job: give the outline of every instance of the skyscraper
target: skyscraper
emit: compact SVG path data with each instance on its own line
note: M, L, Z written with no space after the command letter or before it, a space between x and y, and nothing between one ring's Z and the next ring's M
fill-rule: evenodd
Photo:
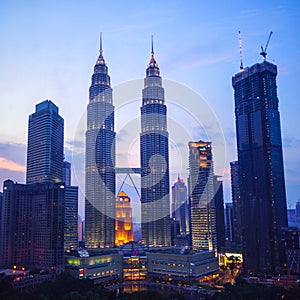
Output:
M65 186L61 183L54 183L50 182L26 184L17 184L10 180L4 182L2 231L3 235L0 244L0 253L1 251L0 264L4 267L10 268L14 265L19 267L36 268L44 269L57 274L63 271L64 267L63 247Z
M242 226L241 219L242 215L241 206L241 200L239 184L239 176L238 161L232 161L231 163L230 161L231 183L232 200L233 216L233 241L238 250L241 251L242 241Z
M142 92L141 121L140 146L141 174L141 200L142 240L145 245L150 246L168 246L171 244L170 231L170 207L169 184L169 147L167 125L167 110L164 98L164 90L162 87L162 79L160 76L160 71L157 63L154 57L153 42L152 43L151 59L146 70L146 77L144 80L144 88Z
M64 120L59 114L59 109L51 100L46 100L36 105L36 112L29 116L28 137L27 162L26 183L47 182L61 182L63 177L63 152L64 130Z
M226 203L225 209L226 223L226 240L230 242L233 242L233 231L234 233L233 226L233 204L231 203Z
M189 184L190 206L190 228L192 245L195 250L215 250L217 245L216 228L216 214L214 192L213 160L211 146L211 142L198 141L200 142L189 142Z
M64 226L64 249L73 249L77 247L78 243L78 186L71 186L71 163L64 161L63 164L63 181L65 184L65 203Z
M134 240L133 234L132 219L132 209L130 205L130 197L123 191L121 191L118 195L116 199L116 243L115 241L116 246L118 246Z
M66 186L70 186L71 184L71 163L66 161L64 161L63 164L63 182L64 182Z
M100 42L100 53L95 66L91 84L89 91L89 103L87 107L86 155L85 170L86 170L85 183L85 234L86 246L90 248L97 248L110 247L114 246L115 240L115 143L114 120L114 109L112 97L112 90L110 86L110 78L108 74L108 68L103 57L102 40Z
M299 199L296 203L295 208L295 218L298 223L300 220L300 201Z
M58 108L52 101L46 100L36 105L36 112L29 116L27 161L26 184L17 184L8 179L4 183L3 206L3 217L2 222L3 236L0 247L3 254L1 264L6 267L23 266L48 270L53 273L59 273L64 270L63 252L64 254L65 187L63 181L63 154L64 120L59 114Z
M234 90L237 143L239 170L239 182L242 210L243 250L244 266L246 270L254 270L258 272L273 272L279 269L283 262L280 256L280 228L287 226L287 216L285 186L283 164L281 134L276 81L277 71L277 66L265 60L242 70L231 79Z
M65 206L64 221L64 249L73 249L77 247L78 243L78 187L76 186L65 186L65 203L64 208Z
M223 186L223 182L220 178L220 176L215 175L214 178L214 196L215 200L216 220L216 224L217 244L217 249L219 253L223 247L225 246L225 231L224 210L224 205Z
M189 231L189 209L187 192L187 188L183 180L178 176L177 180L172 187L172 203L171 207L172 213L172 218L179 222L180 226L180 233L183 234L187 234Z

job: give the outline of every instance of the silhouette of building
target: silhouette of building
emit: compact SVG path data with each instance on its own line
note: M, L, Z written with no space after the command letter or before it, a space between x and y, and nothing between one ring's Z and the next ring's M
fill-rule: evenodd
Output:
M233 236L233 231L234 233L233 226L233 204L231 203L226 203L225 205L226 227L225 225L226 231L226 241L233 242L234 237Z
M281 229L281 237L282 249L283 249L286 261L286 266L288 269L288 274L300 274L300 229L297 227L287 227Z
M239 174L238 161L232 161L231 163L230 161L231 183L232 198L233 214L233 241L235 244L236 248L240 251L241 251L242 245L242 223L241 219L242 215L241 206L241 200L239 184Z
M70 186L71 184L71 163L66 161L63 161L63 182L64 182L66 186Z
M88 248L102 248L114 246L115 240L115 176L115 142L114 119L114 109L112 95L112 90L110 86L110 78L108 74L108 68L102 54L102 41L101 39L100 53L95 66L91 84L89 91L89 103L87 107L86 155L85 194L85 243Z
M180 236L180 225L179 221L175 219L171 219L170 221L171 237L171 245L173 246L175 245L175 241L178 236Z
M172 187L172 205L171 203L172 219L178 220L180 227L180 234L185 234L189 233L189 209L187 192L187 188L183 180L178 176L177 180Z
M64 249L75 249L78 245L78 186L71 186L71 163L64 161L63 164L63 181L65 184L65 214L64 225L65 223L64 230Z
M296 222L300 222L300 202L299 199L296 203L295 210L295 218Z
M65 186L65 203L64 226L64 249L72 249L77 247L78 243L78 187L76 186Z
M280 120L278 106L277 87L276 82L277 66L265 60L244 69L232 77L232 83L234 90L238 159L239 177L239 183L242 213L243 251L244 266L246 270L267 273L272 273L280 269L284 262L280 254L280 228L287 227L287 213L281 137Z
M64 252L64 213L65 187L63 183L54 183L50 182L26 184L17 184L10 180L4 181L3 203L2 236L0 243L1 257L1 266L8 268L18 267L35 268L47 270L55 274L61 273L64 268L63 256Z
M189 176L190 214L190 228L192 247L196 250L215 250L217 245L216 226L216 213L214 191L213 159L212 155L211 142L198 141L200 142L189 142Z
M140 146L141 176L141 200L142 240L145 245L150 246L169 246L171 243L170 230L170 206L169 183L169 147L167 125L167 109L164 98L164 90L162 87L162 80L159 68L154 56L153 47L152 43L151 59L146 70L146 77L144 81L144 88L142 93L141 120Z
M130 203L130 197L123 191L121 191L118 195L116 199L116 234L115 232L116 238L115 245L118 246L129 242L134 240L132 222L132 209Z
M216 224L217 244L217 248L218 252L221 252L222 247L226 246L225 245L225 232L224 211L224 205L223 186L223 182L220 178L220 176L215 175L214 178L214 195L215 199L216 219Z

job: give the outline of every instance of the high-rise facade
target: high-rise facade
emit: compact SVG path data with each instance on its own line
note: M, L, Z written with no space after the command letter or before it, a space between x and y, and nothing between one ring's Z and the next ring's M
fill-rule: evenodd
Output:
M65 187L63 183L54 183L50 182L26 184L17 184L10 180L5 180L4 185L3 202L2 237L0 244L1 257L0 264L4 267L11 268L14 266L32 268L40 268L58 274L62 272L64 268L64 213Z
M299 222L300 220L300 203L299 199L296 203L295 208L295 218L296 222Z
M1 264L6 267L19 266L44 269L57 274L64 270L63 256L64 250L65 193L65 186L63 182L63 152L64 130L64 120L59 114L59 109L52 101L46 100L36 105L36 112L29 116L28 137L26 184L18 184L8 180L4 181L2 230L3 234L0 247L3 254Z
M70 186L71 184L71 163L67 161L64 161L63 164L63 182L64 182L66 186Z
M146 77L144 80L144 88L142 92L141 121L140 146L141 180L141 202L142 240L145 245L150 246L168 246L171 244L170 231L170 206L169 183L169 146L167 126L167 108L165 104L164 91L158 65L154 57L153 44L152 45L151 59L146 70Z
M65 206L64 221L64 249L74 249L77 247L78 243L78 187L76 186L67 186L66 184L65 189L65 203L64 208Z
M41 182L62 182L63 176L63 160L64 122L63 118L59 115L59 109L51 100L46 100L36 105L36 111L29 116L28 136L27 159L26 184Z
M132 210L130 202L130 197L123 191L122 191L117 195L116 202L116 238L115 245L118 246L129 242L134 240L132 222Z
M65 184L65 203L64 226L64 249L75 249L78 244L78 186L71 186L71 163L64 161L63 164L63 181Z
M217 245L216 228L216 214L214 192L213 158L212 153L211 142L197 141L199 142L189 142L189 184L190 206L190 228L192 247L196 250L215 250Z
M224 210L224 205L223 186L223 182L220 177L220 176L215 175L214 178L214 196L215 200L216 220L216 224L217 244L217 249L219 253L223 247L225 246L225 231Z
M233 219L233 204L231 203L226 203L225 208L225 216L226 224L225 228L226 228L225 232L226 236L226 241L233 242L233 237L234 239L233 232L234 234L233 226L234 222L233 224L234 217Z
M91 84L89 91L89 103L87 107L86 155L85 161L85 236L86 246L90 248L102 248L114 246L115 240L115 142L114 119L114 109L112 95L112 90L110 86L110 77L108 74L108 68L102 54L102 44L100 47L100 53L95 66Z
M233 161L231 162L230 162L231 184L232 199L233 217L233 241L235 244L236 248L240 251L241 251L242 241L242 225L241 220L242 216L241 205L241 200L239 184L239 174L238 161Z
M244 69L232 78L232 83L234 90L238 159L239 169L239 183L242 209L243 253L244 266L246 270L271 273L279 269L283 263L283 259L280 255L280 228L287 226L287 215L283 160L279 110L278 109L277 84L276 86L277 66L265 60L263 62Z
M179 222L180 228L180 234L187 234L189 231L189 209L187 192L187 188L183 180L178 176L177 180L176 181L172 187L172 205L171 203L172 218Z

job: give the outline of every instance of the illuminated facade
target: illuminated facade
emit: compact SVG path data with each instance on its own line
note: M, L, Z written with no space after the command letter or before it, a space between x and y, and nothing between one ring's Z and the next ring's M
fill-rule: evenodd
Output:
M267 273L273 273L277 271L283 266L284 260L280 253L280 228L287 227L287 212L281 134L276 81L277 71L277 66L265 60L245 69L232 77L232 83L234 90L236 126L240 193L242 214L243 252L244 266L246 270Z
M169 183L169 146L167 126L167 110L164 98L164 91L158 65L154 58L153 45L152 46L151 58L146 71L146 77L144 80L144 88L142 94L141 119L140 147L141 175L141 201L142 207L141 211L142 229L142 240L145 245L150 246L168 246L171 244L170 227L170 206Z
M146 280L147 276L147 259L146 250L144 246L135 242L130 242L126 244L119 247L119 253L123 253L123 281L142 281Z
M36 105L36 111L29 116L28 133L27 161L26 182L28 184L40 182L62 182L63 178L63 161L64 157L63 153L64 137L64 120L59 114L59 109L51 100L46 100Z
M100 248L113 247L115 242L115 207L116 203L115 198L115 142L114 119L114 108L112 98L112 90L110 86L110 78L108 74L108 69L102 54L102 45L101 45L98 59L94 68L94 73L92 76L92 82L89 91L89 103L87 107L86 155L85 172L85 243L88 248Z
M141 244L134 242L130 242L113 249L81 250L68 252L65 256L65 270L78 279L88 278L96 283L114 284L121 283L125 286L128 282L133 283L149 283L152 281L169 282L167 283L178 284L183 283L187 284L211 279L218 276L219 268L218 261L213 251L207 251L195 252L188 247L178 248L163 247L148 249Z
M130 205L130 199L126 193L122 191L121 191L118 195L116 199L116 225L115 230L116 228L115 237L116 235L115 245L118 246L134 240L133 234L132 221L132 209Z
M116 283L122 280L123 269L122 264L123 257L122 254L114 253L108 253L89 255L86 251L87 255L83 256L80 253L75 255L74 256L74 251L65 255L65 270L75 278L83 279L87 278L91 280L95 283Z
M216 235L216 215L214 193L213 161L212 156L211 142L206 142L201 141L197 142L189 142L189 184L190 206L190 227L192 246L194 250L215 250L217 242Z
M218 261L213 251L209 251L195 252L187 250L179 250L175 248L170 250L153 253L147 253L148 263L148 278L157 281L177 283L190 283L199 281L202 278L206 277L211 279L219 273L219 266Z

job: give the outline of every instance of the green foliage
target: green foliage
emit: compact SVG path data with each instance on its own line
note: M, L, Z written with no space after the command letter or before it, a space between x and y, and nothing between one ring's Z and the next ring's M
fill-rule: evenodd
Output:
M208 298L212 300L250 300L283 300L281 299L290 300L300 300L300 289L291 289L287 290L281 287L275 286L271 286L271 287L263 285L257 284L248 284L243 280L241 279L237 281L235 286L228 284L224 284L224 291L216 294Z

